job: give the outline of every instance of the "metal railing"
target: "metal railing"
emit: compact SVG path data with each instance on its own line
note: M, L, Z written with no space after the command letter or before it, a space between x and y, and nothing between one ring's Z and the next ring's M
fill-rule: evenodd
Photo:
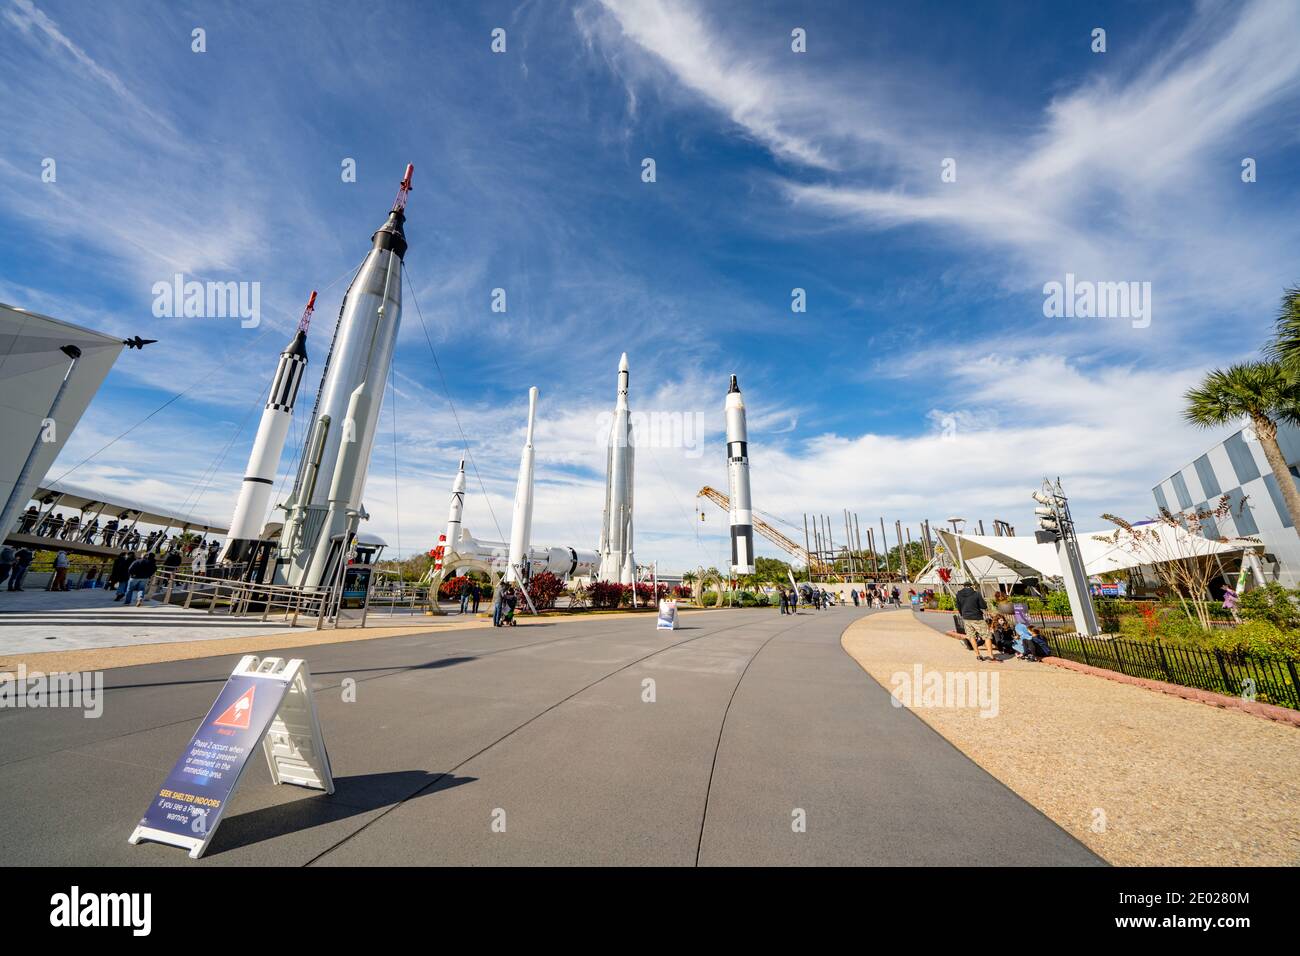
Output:
M428 586L408 583L385 583L374 584L370 590L369 607L371 614L387 608L388 616L393 616L400 608L410 612L430 609L430 590Z
M315 618L315 627L321 627L330 610L331 589L325 588L306 588L276 585L197 575L179 571L160 571L151 578L145 592L145 598L184 607L205 606L208 614L220 613L231 616L257 617L264 622L274 615L296 627L299 617Z
M1136 677L1167 682L1300 710L1300 677L1297 673L1297 661L1291 658L1258 655L1247 652L1172 646L1153 641L1149 643L1117 639L1088 637L1075 633L1044 631L1042 635L1056 656Z

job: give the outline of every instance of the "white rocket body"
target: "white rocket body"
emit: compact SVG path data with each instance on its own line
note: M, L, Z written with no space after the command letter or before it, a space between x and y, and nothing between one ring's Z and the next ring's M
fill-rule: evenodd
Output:
M275 375L259 425L232 520L224 560L240 562L250 559L261 535L300 384L307 365L307 355L305 345L306 332L302 327L280 355Z
M445 564L446 556L452 552L461 539L461 532L466 482L465 469L465 460L461 459L456 477L453 484L446 529L441 541L442 552L435 564L435 570L440 570Z
M619 363L617 400L608 445L606 493L599 550L600 556L599 579L631 585L635 578L635 562L633 554L633 512L634 454L628 398L629 370L627 355L623 353Z
M521 574L528 575L525 565L525 556L529 549L533 508L534 448L533 441L538 390L535 386L529 390L529 407L526 437L521 457L514 502L506 581L518 582Z
M362 498L384 390L390 371L402 310L402 259L408 246L403 232L405 195L409 188L411 167L385 224L372 235L372 246L345 295L314 410L310 443L311 457L304 456L292 496L286 504L288 516L277 563L277 580L307 587L329 585L344 549L335 547L335 538L345 532L351 517L363 514Z
M476 539L463 525L465 478L463 459L454 481L441 563L435 563L435 570L445 569L451 577L462 564L469 561L490 566L495 572L504 575L512 564L526 569L527 577L546 571L563 580L575 577L591 577L599 562L599 556L595 551L563 547L550 548L525 546L518 560L511 561L511 543Z
M736 377L732 374L725 406L730 510L731 559L731 571L733 575L754 574L753 524L747 443L746 411Z

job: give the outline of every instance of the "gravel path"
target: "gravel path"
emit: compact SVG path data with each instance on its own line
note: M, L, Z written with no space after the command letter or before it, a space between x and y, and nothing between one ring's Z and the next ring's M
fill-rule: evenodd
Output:
M997 664L977 663L973 654L904 611L872 615L852 624L841 639L845 650L886 689L894 690L896 673L914 674L918 663L925 673L984 672L997 673L997 716L983 718L976 707L920 706L913 711L965 754L1109 862L1121 865L1300 865L1300 729L1067 670L1013 660Z

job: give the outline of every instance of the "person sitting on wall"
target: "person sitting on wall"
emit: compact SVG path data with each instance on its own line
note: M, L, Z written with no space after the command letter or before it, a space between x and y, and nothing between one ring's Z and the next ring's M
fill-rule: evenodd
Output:
M993 617L991 624L991 642L994 649L999 652L1010 654L1014 653L1015 630L1011 627L1005 616L998 614Z

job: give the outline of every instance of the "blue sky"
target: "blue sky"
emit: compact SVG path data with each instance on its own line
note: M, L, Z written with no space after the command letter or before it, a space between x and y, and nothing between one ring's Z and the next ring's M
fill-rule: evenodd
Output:
M408 219L406 310L366 495L373 529L408 553L435 543L461 442L413 304L418 299L484 486L471 478L466 525L486 538L507 526L529 385L541 388L535 544L595 547L603 485L603 435L620 351L630 353L633 411L702 417L708 428L702 448L660 443L637 451L637 558L675 568L723 562L727 549L722 512L695 517L699 486L725 487L722 405L728 373L738 373L749 406L755 507L785 519L849 508L868 521L1003 517L1030 531L1031 492L1043 475L1061 475L1086 528L1105 510L1140 518L1151 511L1150 487L1219 438L1181 425L1179 395L1210 366L1248 356L1265 339L1282 290L1300 279L1297 204L1300 9L1291 3L1043 4L618 2L225 4L0 0L0 43L8 62L0 104L0 300L98 329L160 339L144 353L125 352L54 469L61 474L185 387L193 391L76 470L67 480L228 516L275 360L311 288L322 289L309 348L308 407L346 280L385 214L406 161L417 166ZM236 319L154 319L151 286L174 275L262 283L263 325L243 330ZM1152 323L1043 316L1043 285L1069 273L1095 281L1151 282ZM1258 181L1241 182L1242 158L1256 159ZM806 289L807 312L791 312L791 289ZM1090 51L1093 28L1106 29L1107 52ZM506 30L506 53L490 52L492 29ZM806 30L807 53L791 52L792 29ZM507 290L507 313L489 310L496 287ZM41 182L43 159L57 160L57 182ZM657 182L641 182L643 158L656 160ZM343 159L356 159L357 182L341 181ZM940 181L945 158L956 159L957 182ZM194 28L206 30L206 53L191 52Z

